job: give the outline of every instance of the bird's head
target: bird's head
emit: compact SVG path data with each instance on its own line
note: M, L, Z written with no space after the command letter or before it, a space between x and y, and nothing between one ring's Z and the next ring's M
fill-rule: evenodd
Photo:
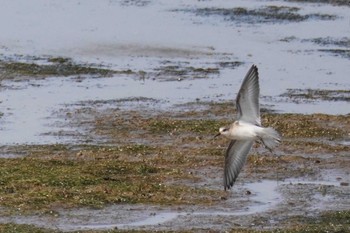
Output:
M224 136L229 134L229 129L231 128L227 127L220 127L219 129L219 133L214 136L214 138L215 138L221 135L225 135Z

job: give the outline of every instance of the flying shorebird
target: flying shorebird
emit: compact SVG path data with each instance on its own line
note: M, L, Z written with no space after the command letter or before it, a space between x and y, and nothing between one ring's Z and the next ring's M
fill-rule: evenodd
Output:
M221 127L218 134L215 136L223 135L231 140L231 141L226 151L225 157L224 180L224 189L230 189L233 185L246 161L249 152L252 146L255 141L261 141L264 145L270 151L281 142L281 138L278 132L274 129L269 127L265 128L261 126L259 102L259 84L258 69L254 64L248 72L245 77L236 99L237 120L235 121L227 127Z

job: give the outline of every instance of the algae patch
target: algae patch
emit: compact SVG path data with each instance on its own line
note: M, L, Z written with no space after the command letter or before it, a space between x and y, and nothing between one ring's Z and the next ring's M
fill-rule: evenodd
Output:
M64 147L40 146L27 146L28 153L27 157L10 159L0 159L3 165L0 169L0 204L14 211L26 212L31 211L44 211L56 208L89 207L99 208L109 204L128 203L185 204L216 202L213 196L220 195L221 191L204 188L195 188L184 185L167 185L166 181L170 179L187 179L192 178L178 168L180 160L175 159L171 162L166 156L171 158L178 157L177 153L172 153L164 148L160 148L141 145L127 145L119 147L81 146L80 149L68 149Z
M0 232L5 233L26 233L30 232L41 233L58 233L58 231L56 230L51 230L51 229L35 227L35 226L27 224L22 224L9 223L5 224L0 224Z
M281 97L287 97L293 101L295 102L302 101L316 101L320 100L329 101L346 101L346 102L350 101L350 91L348 90L333 90L311 89L287 89L287 92L281 95Z
M277 230L276 232L284 232L288 233L299 232L340 232L347 232L350 228L350 215L349 217L350 211L348 210L344 210L342 211L329 211L323 212L316 216L310 217L312 216L294 216L286 220L288 225L287 229L281 231Z
M301 41L309 42L309 41L314 43L317 44L324 46L334 45L336 46L348 48L350 47L350 38L345 37L341 38L323 37L319 37L317 38L309 39L305 39Z
M316 51L324 53L326 53L343 58L350 59L350 50L348 49L350 46L350 42L349 38L345 37L340 38L326 37L321 37L309 39L301 39L297 38L294 36L289 36L279 40L279 41L288 43L297 41L302 43L309 42L319 45L324 47L325 48L314 50L305 50L305 52L312 52Z
M291 2L306 3L314 3L329 4L337 6L350 6L350 4L349 0L287 0Z
M219 75L219 69L216 67L210 67L206 68L202 67L183 66L177 65L165 65L155 69L155 79L157 79L169 81L174 81L174 80L178 81L192 79L207 78L213 75Z
M331 54L335 56L339 56L345 58L350 59L350 50L348 49L319 49L320 52L326 52Z
M41 78L49 76L72 76L87 75L92 76L103 77L110 76L117 73L129 74L133 74L132 70L118 71L112 70L107 68L92 64L79 64L73 61L69 58L59 57L41 57L43 58L31 57L27 58L27 57L20 59L16 57L14 58L9 58L3 57L0 61L0 79L11 79L32 78Z
M258 24L267 23L284 23L297 22L304 21L312 19L317 20L333 20L337 17L333 15L315 13L313 14L306 14L304 15L299 13L300 8L296 7L282 6L277 6L272 5L254 9L250 9L242 7L230 8L200 8L188 10L178 10L180 11L189 12L199 16L206 17L214 16L217 17L222 17L226 21L234 22L239 23Z

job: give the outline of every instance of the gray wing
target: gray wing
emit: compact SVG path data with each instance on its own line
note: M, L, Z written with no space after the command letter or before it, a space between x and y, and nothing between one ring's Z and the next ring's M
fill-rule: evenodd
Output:
M242 120L257 125L261 125L260 117L259 96L259 82L258 71L257 66L253 65L248 72L245 77L236 99L237 117L238 120Z
M254 142L255 141L245 140L232 140L229 145L226 152L225 158L224 179L224 186L225 190L230 189L233 185L246 161L249 152Z

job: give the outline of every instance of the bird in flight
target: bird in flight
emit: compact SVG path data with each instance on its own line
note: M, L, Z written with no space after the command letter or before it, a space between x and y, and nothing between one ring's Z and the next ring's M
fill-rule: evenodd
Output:
M218 134L214 137L221 135L231 139L230 143L226 151L225 157L224 178L224 189L226 190L231 188L236 180L242 168L246 161L249 152L255 141L261 141L266 148L270 151L281 142L280 134L274 129L270 127L266 128L261 126L259 99L259 80L258 69L254 64L249 70L244 79L236 99L237 118L233 123L226 127L221 127Z

